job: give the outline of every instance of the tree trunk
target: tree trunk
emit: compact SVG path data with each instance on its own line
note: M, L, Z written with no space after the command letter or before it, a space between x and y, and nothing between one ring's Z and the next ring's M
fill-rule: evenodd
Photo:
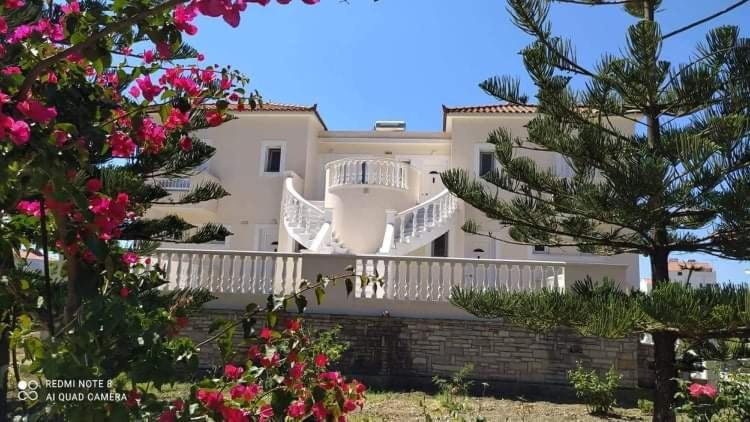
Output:
M669 332L656 332L651 334L654 342L655 374L654 413L652 421L657 422L672 422L676 420L673 408L674 396L677 390L677 386L674 380L678 375L675 362L676 358L675 350L676 334ZM659 284L669 283L668 264L669 251L663 250L656 250L650 257L652 281L652 288L657 288ZM661 234L657 232L657 238Z
M78 262L74 256L70 256L66 261L65 267L67 278L66 292L67 292L64 308L64 324L67 325L72 321L81 303L80 284L78 266ZM65 239L68 227L67 224L67 217L55 214L55 219L60 239ZM51 337L55 333L50 333Z
M10 363L10 353L9 328L0 333L0 422L7 422L10 409L9 410L8 395L8 378Z
M677 385L674 379L678 376L675 362L676 356L675 352L676 334L668 332L653 333L655 364L655 378L654 409L653 422L674 422L676 419L673 408L674 395L677 391Z
M8 376L10 368L10 320L11 316L9 310L4 310L5 317L1 317L0 324L5 324L7 327L0 332L0 422L7 422L9 410L8 396ZM12 252L8 249L0 249L0 274L6 274L14 268L14 258Z

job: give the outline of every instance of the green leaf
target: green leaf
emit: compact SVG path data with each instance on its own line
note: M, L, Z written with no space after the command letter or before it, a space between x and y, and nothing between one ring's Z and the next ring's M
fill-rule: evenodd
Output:
M295 296L295 302L299 313L303 313L305 310L307 306L307 299L304 295L300 294L299 294Z
M321 305L325 296L325 289L322 287L318 287L315 289L315 293L318 305Z
M346 280L345 278L345 283L347 295L348 296L351 294L354 288L354 284L351 278L347 278Z
M278 321L278 317L276 313L274 312L270 312L266 315L267 325L270 327L275 327Z

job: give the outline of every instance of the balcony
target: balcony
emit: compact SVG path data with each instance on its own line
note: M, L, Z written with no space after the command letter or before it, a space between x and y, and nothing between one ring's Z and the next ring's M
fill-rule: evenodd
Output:
M324 304L310 308L311 312L370 315L381 315L385 312L395 316L428 317L454 317L465 318L469 315L449 304L452 287L481 290L498 289L521 291L548 288L565 289L568 264L564 262L396 256L263 252L173 248L158 250L151 263L165 269L169 282L168 289L183 288L206 288L220 299L211 306L229 308L242 307L250 300L262 300L269 294L289 294L298 290L303 280L315 280L318 274L330 275L342 273L347 266L353 268L356 275L380 276L384 282L382 288L362 287L357 282L351 296L346 296L342 282L328 288ZM315 303L314 297L309 299L309 303Z
M220 183L218 179L206 171L202 171L190 177L176 178L155 178L153 183L167 191L170 195L160 200L161 203L153 206L149 213L155 217L159 217L169 214L178 214L190 220L201 223L215 220L217 211L218 201L214 200L195 204L178 204L180 198L191 191L196 187L207 182Z
M327 186L327 190L343 187L379 187L403 190L409 190L409 180L419 180L415 175L419 173L407 163L389 159L351 159L347 158L330 162L325 165Z

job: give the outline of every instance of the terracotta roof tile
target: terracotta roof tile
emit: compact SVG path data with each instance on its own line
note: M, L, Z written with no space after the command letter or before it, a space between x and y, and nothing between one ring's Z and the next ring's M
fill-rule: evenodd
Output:
M444 114L453 113L515 113L526 114L535 113L538 107L534 105L497 104L493 105L479 105L471 106L451 107L443 106L443 110Z
M247 105L243 111L244 112L313 112L325 130L327 130L327 126L320 115L317 108L317 103L311 106L277 103L264 101L264 102L254 109L250 109Z

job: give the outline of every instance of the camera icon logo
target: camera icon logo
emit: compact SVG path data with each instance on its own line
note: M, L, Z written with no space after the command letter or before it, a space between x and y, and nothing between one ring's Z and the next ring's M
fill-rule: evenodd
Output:
M39 396L38 392L36 391L39 387L39 383L35 380L26 381L24 380L20 380L17 385L18 391L17 395L19 400L24 401L33 401L38 400Z

